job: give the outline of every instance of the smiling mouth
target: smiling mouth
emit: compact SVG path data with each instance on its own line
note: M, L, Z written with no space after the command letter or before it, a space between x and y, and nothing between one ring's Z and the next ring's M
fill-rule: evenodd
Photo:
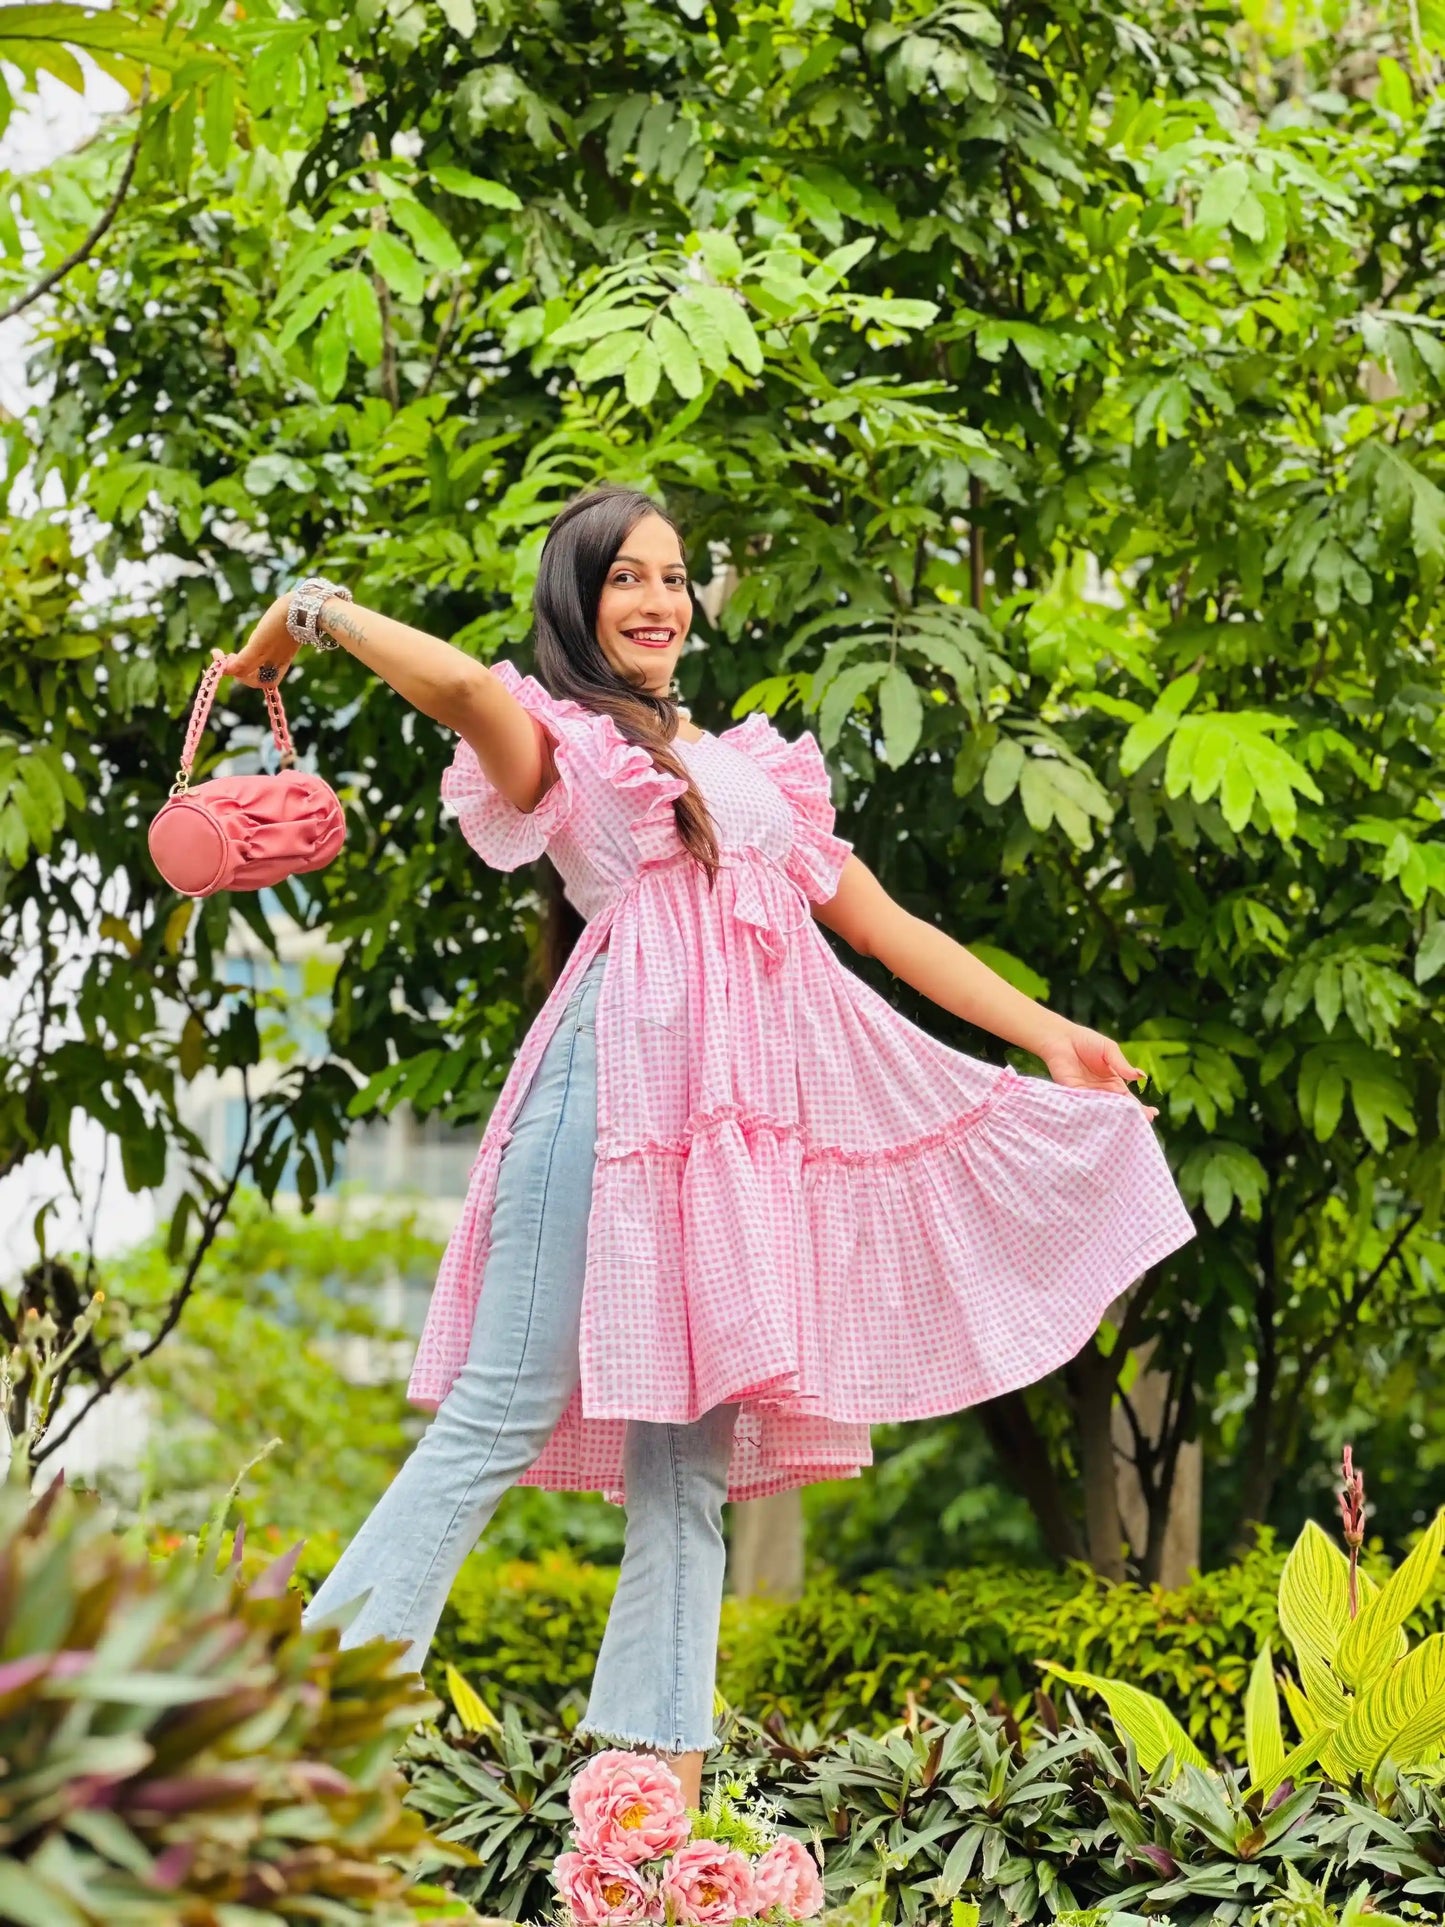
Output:
M655 629L634 629L621 631L628 640L649 647L667 647L675 637L676 631L670 628L657 628Z

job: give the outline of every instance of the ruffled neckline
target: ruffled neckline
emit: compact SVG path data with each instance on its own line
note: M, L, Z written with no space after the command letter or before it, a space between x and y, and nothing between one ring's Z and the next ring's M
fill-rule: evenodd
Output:
M535 676L521 672L504 658L490 665L508 689L534 712L548 713L590 739L594 763L634 807L628 826L642 863L669 859L682 846L677 834L673 802L688 789L688 780L657 769L647 748L627 741L609 712L590 709L572 699L552 696ZM789 775L801 772L811 756L821 769L821 757L811 736L789 744L764 711L756 710L720 733L706 732L690 748L705 742L734 745L755 755L766 770L786 785ZM558 745L559 772L568 752L565 742Z

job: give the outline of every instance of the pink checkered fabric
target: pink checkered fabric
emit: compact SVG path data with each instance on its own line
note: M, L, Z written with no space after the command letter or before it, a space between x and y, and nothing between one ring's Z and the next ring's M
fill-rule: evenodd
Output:
M814 734L787 741L762 713L678 749L711 811L724 863L713 890L677 837L672 801L683 788L611 723L499 662L493 670L552 736L559 778L532 813L519 812L487 780L471 747L461 742L441 784L467 838L488 865L509 870L548 852L587 927L518 1051L482 1139L464 1207L443 1260L408 1387L413 1404L433 1409L464 1364L488 1249L489 1217L509 1128L576 979L604 944L609 955L595 1011L598 1067L597 1153L580 1333L581 1381L545 1449L519 1483L600 1492L624 1504L623 1441L627 1418L689 1423L720 1401L741 1402L728 1487L733 1500L856 1473L872 1462L869 1425L946 1414L1035 1381L1073 1356L1132 1281L1195 1234L1152 1127L1133 1095L1076 1091L967 1057L909 1021L842 964L811 913L834 894L852 845L836 836L827 772Z

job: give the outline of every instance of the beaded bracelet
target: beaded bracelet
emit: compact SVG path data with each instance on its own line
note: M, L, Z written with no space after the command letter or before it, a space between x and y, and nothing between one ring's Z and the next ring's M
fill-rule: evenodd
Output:
M289 600L286 624L289 634L299 643L309 643L318 649L331 650L339 646L335 637L326 637L318 625L320 610L326 601L333 598L355 601L351 591L323 577L308 577L292 591Z

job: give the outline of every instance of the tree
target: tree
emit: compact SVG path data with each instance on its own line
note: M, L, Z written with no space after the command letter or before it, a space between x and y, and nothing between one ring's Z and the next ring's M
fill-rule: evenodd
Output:
M1240 1466L1234 1526L1262 1516L1298 1445L1312 1368L1439 1269L1442 842L1435 779L1442 691L1433 606L1445 552L1439 433L1441 115L1431 101L1434 15L1397 42L1389 20L1317 17L1285 37L1223 5L705 4L606 12L459 1L441 8L259 9L208 24L191 146L178 113L97 251L51 291L39 364L54 394L6 443L108 523L100 564L164 555L184 570L154 611L78 618L69 537L51 514L8 522L0 700L4 936L45 928L52 953L100 929L81 987L6 1065L7 1158L61 1141L76 1103L126 1134L130 1180L146 1183L173 1128L169 1093L196 1064L252 1060L255 1023L217 1006L208 967L231 914L266 923L244 898L177 907L146 865L142 829L162 799L203 643L234 643L277 587L323 564L368 601L478 653L519 652L543 525L572 489L603 474L662 490L728 589L681 676L702 720L755 707L818 730L834 769L841 828L895 896L1071 1015L1119 1034L1153 1075L1167 1142L1203 1236L1145 1284L1043 1399L1017 1394L984 1414L1056 1551L1124 1570L1110 1418L1139 1346L1171 1380L1161 1428L1135 1442L1152 1528L1133 1560L1153 1570L1181 1441L1201 1430ZM301 1067L260 1112L251 1168L264 1191L295 1143L309 1187L354 1117L397 1102L481 1122L533 1000L534 880L481 873L436 810L447 739L344 661L309 657L286 686L299 740L344 794L350 840L332 868L280 892L285 908L343 943L326 1061ZM61 215L31 182L14 193L58 254L103 201L119 138L58 167ZM993 1046L858 964L922 1023L979 1055ZM120 887L98 926L71 878L88 864ZM180 1047L155 1030L162 997L189 1000ZM234 691L217 743L246 741L248 693ZM214 1206L214 1181L198 1170L193 1216Z

